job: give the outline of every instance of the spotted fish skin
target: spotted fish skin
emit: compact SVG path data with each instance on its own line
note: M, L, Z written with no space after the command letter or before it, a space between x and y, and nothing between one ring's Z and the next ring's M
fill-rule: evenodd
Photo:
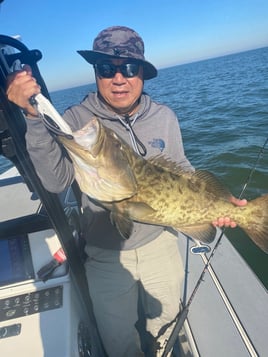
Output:
M74 164L80 177L80 189L96 200L111 211L111 218L123 237L127 239L131 234L134 221L164 226L171 227L203 242L211 243L215 236L215 227L210 223L218 217L229 216L238 224L261 249L268 253L268 194L251 201L245 206L241 207L235 206L230 202L232 196L229 190L212 174L206 171L197 170L193 172L185 171L176 164L161 156L147 160L140 156L114 132L102 125L98 118L95 118L88 123L84 134L74 133L75 140L71 141L66 138L60 139L72 157L82 158L87 170L79 162ZM84 135L90 135L94 135L94 141L91 137L90 145L85 144ZM93 185L99 189L92 192L86 188ZM106 185L111 188L106 191ZM94 171L94 175L87 172Z

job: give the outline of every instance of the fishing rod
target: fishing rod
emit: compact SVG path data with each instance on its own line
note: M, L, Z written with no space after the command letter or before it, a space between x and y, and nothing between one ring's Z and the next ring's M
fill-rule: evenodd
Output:
M7 100L5 88L7 77L18 61L22 63L31 65L32 70L39 83L41 90L45 97L49 98L49 93L39 71L37 63L42 57L41 51L35 50L30 51L26 46L16 39L4 35L0 35L0 133L5 133L11 144L8 150L11 154L8 158L13 162L20 172L24 179L27 178L31 187L38 195L42 203L48 217L53 227L66 254L73 282L85 312L85 319L90 322L91 330L91 336L94 341L92 348L94 356L107 356L104 352L98 330L96 324L86 276L81 255L77 248L72 229L70 225L60 199L57 194L47 191L42 184L34 168L27 151L24 136L26 128L24 115L19 107ZM79 205L80 205L80 200L77 183L75 182L72 186L73 192ZM9 47L18 51L14 53L9 53ZM0 136L0 150L3 143Z
M233 320L248 351L252 357L258 357L258 354L249 337L243 327L231 304L214 272L214 271L211 265L211 261L217 249L221 242L223 235L224 237L225 228L223 228L219 237L217 241L208 258L201 248L199 254L200 254L205 264L203 269L197 282L187 302L183 307L175 319L176 321L172 331L166 343L163 353L160 357L167 357L169 353L173 347L177 339L179 333L188 315L190 306L204 278L206 271L209 271L211 275L213 280L217 287ZM239 199L242 198L248 186L251 181L253 175L256 170L259 163L264 154L265 148L268 142L268 136L260 149L256 160L254 165L251 169L243 187L239 195ZM200 243L196 243L199 248L203 247Z

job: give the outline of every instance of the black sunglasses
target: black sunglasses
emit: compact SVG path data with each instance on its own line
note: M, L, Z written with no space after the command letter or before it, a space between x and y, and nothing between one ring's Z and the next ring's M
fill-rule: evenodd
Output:
M124 77L128 78L131 78L137 76L139 72L140 64L136 63L124 63L120 65L116 65L111 63L101 63L99 64L95 64L94 67L98 76L104 78L113 78L117 72L118 70Z

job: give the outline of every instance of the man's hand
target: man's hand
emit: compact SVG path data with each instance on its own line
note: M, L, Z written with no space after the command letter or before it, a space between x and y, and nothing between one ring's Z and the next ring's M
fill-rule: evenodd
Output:
M7 92L8 99L23 109L27 113L32 116L36 117L38 114L35 108L29 103L29 98L40 93L40 87L36 81L34 77L32 77L32 72L30 66L25 65L21 71L17 71L9 75L7 81L7 89L6 94Z
M234 221L229 217L219 217L219 218L213 221L212 224L216 227L226 227L235 228L237 225L235 221ZM235 205L241 207L246 205L248 200L244 199L241 200L233 196L232 196L230 201Z

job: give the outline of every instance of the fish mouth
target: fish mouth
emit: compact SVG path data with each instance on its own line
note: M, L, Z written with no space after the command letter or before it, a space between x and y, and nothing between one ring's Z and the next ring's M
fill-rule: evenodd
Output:
M81 146L85 148L89 149L94 145L95 145L98 139L99 135L99 125L96 119L94 118L93 118L82 128L73 133L73 137L76 143Z

